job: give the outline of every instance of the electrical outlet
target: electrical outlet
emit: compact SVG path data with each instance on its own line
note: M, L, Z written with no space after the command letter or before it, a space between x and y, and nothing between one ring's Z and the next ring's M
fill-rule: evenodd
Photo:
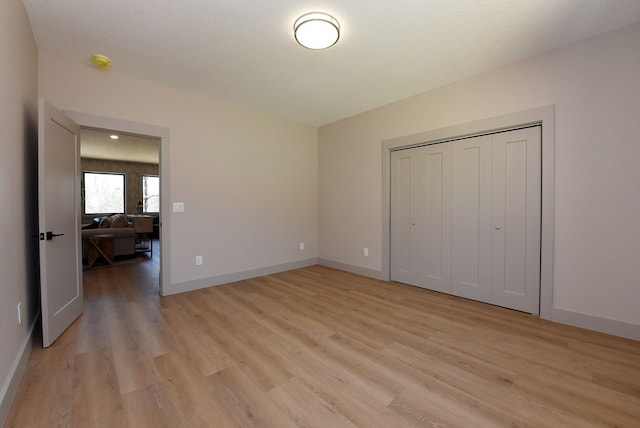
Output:
M196 256L195 260L195 264L198 266L203 265L203 256L199 255L200 256Z
M300 242L299 247L300 250L304 250L304 242Z
M365 247L363 251L363 255L366 257L370 256L369 255L369 249Z
M19 325L22 324L22 304L20 301L17 306L18 322Z

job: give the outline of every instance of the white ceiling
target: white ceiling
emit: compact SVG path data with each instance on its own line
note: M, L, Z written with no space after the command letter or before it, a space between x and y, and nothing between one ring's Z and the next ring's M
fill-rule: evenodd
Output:
M437 87L605 32L640 21L640 0L273 0L265 1L233 0L24 0L39 49L88 64L93 53L108 55L114 61L110 72L123 72L170 84L191 92L195 92L314 125L323 125ZM342 34L338 44L328 50L312 51L297 46L292 33L293 20L309 11L322 11L334 15L341 24Z
M159 164L159 139L155 138L136 136L102 130L86 129L81 129L81 157L97 159L148 163ZM110 136L115 134L119 137L117 140L111 139Z

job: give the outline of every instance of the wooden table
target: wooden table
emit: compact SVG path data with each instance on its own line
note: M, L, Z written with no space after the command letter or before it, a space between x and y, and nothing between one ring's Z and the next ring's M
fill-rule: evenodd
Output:
M106 266L112 266L113 262L113 242L114 234L99 234L97 235L93 235L88 238L89 243L88 252L88 267L90 268L99 266L94 266L101 257L106 262Z

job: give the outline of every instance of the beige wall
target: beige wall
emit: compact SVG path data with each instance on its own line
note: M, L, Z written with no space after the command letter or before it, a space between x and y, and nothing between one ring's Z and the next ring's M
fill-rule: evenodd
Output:
M0 128L1 132L0 147L0 251L0 426L4 423L16 387L21 375L19 364L21 356L29 353L29 330L36 318L39 308L39 289L37 274L37 253L38 241L30 237L37 231L37 51L23 5L20 0L5 0L0 3ZM17 321L17 303L22 301L24 318L20 326Z
M217 276L294 262L317 257L317 129L184 92L153 82L134 78L118 73L117 64L109 71L99 70L89 65L75 63L40 52L39 94L61 109L162 126L170 129L169 152L169 170L160 172L169 176L169 201L185 202L185 213L170 213L170 285L165 284L165 293L183 289L180 284L205 279L200 285ZM195 266L195 255L203 255L204 266ZM299 251L299 241L305 241L305 251Z
M640 170L638 166L640 125L640 25L635 25L569 47L435 90L323 127L319 129L320 193L320 258L378 272L382 265L382 226L381 141L393 138L547 105L555 104L555 215L554 308L574 313L640 325L640 220ZM370 247L370 257L363 257L363 247Z

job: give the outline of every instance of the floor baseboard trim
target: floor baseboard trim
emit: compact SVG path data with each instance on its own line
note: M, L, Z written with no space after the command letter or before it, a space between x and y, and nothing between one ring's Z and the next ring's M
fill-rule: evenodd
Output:
M554 308L552 312L552 320L555 322L566 324L599 332L613 335L635 340L640 340L640 325L598 317L577 312Z
M364 276L376 279L386 281L383 277L382 271L375 270L352 265L339 262L327 259L321 258L317 260L319 264L323 266L329 267Z
M173 284L169 287L165 287L164 292L165 296L206 288L253 278L287 271L306 267L318 264L318 258L312 258L293 262L260 268L205 278Z
M0 426L4 426L10 411L21 381L26 370L30 355L33 349L34 335L35 328L40 318L39 316L33 321L28 334L21 345L8 377L6 378L0 394Z

